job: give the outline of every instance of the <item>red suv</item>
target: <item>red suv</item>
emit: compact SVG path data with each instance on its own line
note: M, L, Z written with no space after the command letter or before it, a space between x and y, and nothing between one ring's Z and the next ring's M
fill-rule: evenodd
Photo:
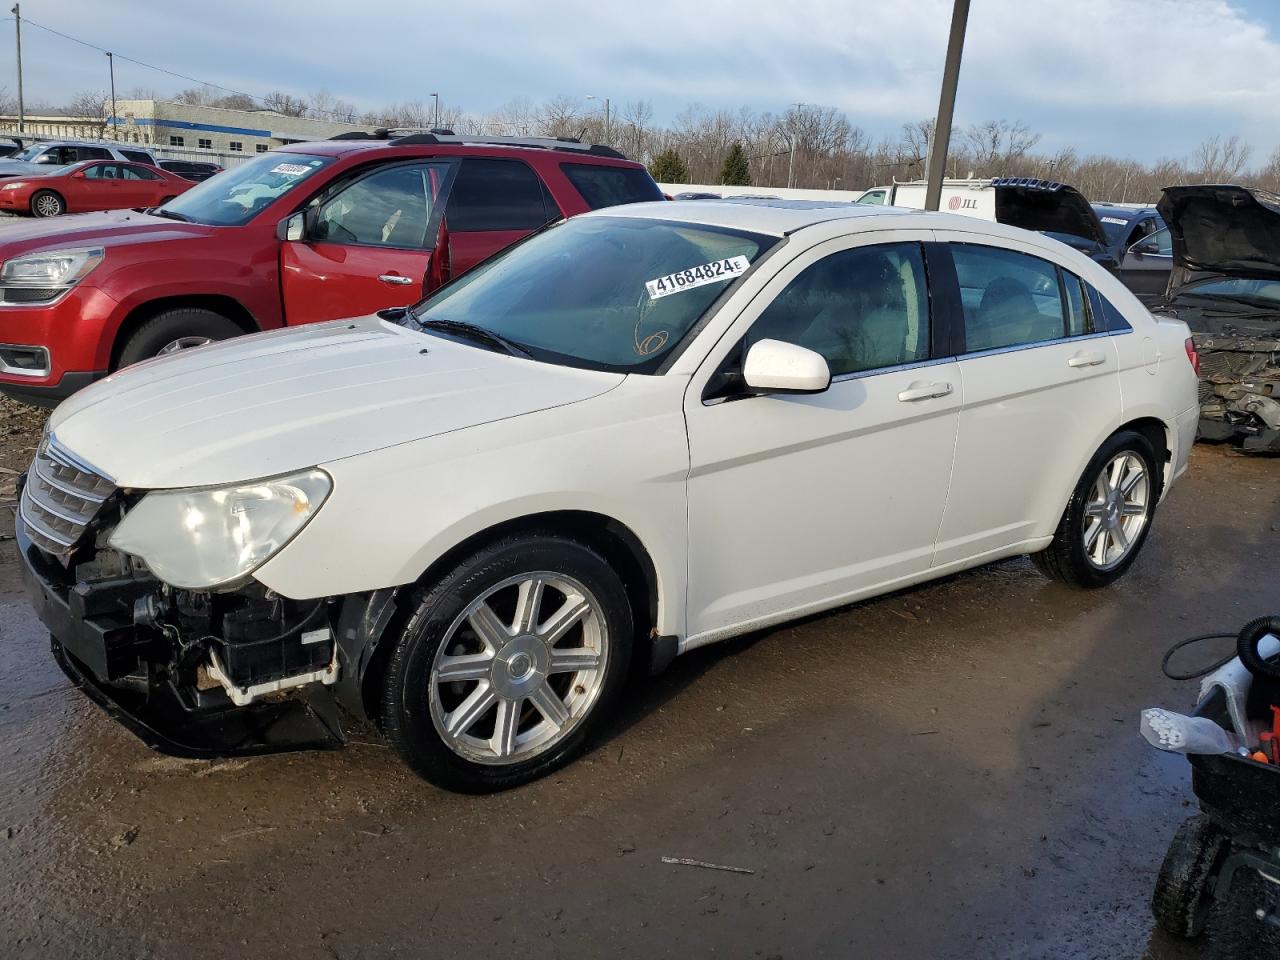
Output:
M8 225L0 233L0 392L48 406L109 372L139 360L243 333L360 315L407 304L552 220L615 204L663 199L645 167L606 147L563 141L416 134L394 137L380 131L276 149L217 175L155 210L114 212Z

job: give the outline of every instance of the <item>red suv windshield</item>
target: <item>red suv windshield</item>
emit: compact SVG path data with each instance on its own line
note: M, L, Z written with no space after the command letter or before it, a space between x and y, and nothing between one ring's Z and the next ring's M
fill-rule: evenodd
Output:
M163 210L177 218L208 225L238 226L248 222L257 212L292 190L319 170L333 162L333 158L297 153L267 153L203 182L164 205Z

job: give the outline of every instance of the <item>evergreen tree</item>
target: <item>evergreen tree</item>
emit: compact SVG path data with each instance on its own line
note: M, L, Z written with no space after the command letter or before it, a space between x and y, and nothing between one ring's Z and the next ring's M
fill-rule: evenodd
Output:
M675 149L669 148L654 158L649 169L654 180L660 183L684 183L688 181L689 173L687 166Z
M722 164L720 172L720 183L724 185L745 186L752 185L748 160L745 150L740 142L735 141L732 145Z

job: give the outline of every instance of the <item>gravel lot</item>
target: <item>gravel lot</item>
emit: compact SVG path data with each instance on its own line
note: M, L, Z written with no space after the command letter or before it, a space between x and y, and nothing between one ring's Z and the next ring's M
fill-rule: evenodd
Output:
M1195 686L1164 681L1159 656L1175 638L1237 625L1278 607L1273 566L1280 527L1277 464L1203 447L1159 514L1148 548L1129 576L1113 590L1080 594L1042 580L1026 560L1011 561L689 655L658 680L638 685L606 741L579 763L548 780L496 797L469 798L441 793L411 777L372 733L340 752L220 762L179 761L153 754L73 691L49 658L46 637L21 595L12 547L0 542L0 761L0 957L22 957L559 957L726 957L1187 958L1213 955L1154 934L1147 903L1156 868L1191 796L1186 763L1146 748L1137 735L1137 711L1147 705L1190 706ZM21 469L37 438L42 415L0 400L0 467ZM739 875L663 863L663 856L693 858L753 870ZM0 504L12 498L12 475L0 472ZM11 533L10 510L0 508L0 537Z

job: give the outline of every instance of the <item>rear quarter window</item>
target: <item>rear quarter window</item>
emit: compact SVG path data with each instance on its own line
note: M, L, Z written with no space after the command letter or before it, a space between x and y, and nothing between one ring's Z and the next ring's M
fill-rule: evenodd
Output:
M1131 325L1119 310L1104 296L1091 285L1087 285L1094 321L1094 327L1097 332L1122 332L1132 330Z
M638 202L660 201L664 199L662 192L645 169L588 164L566 163L561 165L561 169L588 206L593 209Z

